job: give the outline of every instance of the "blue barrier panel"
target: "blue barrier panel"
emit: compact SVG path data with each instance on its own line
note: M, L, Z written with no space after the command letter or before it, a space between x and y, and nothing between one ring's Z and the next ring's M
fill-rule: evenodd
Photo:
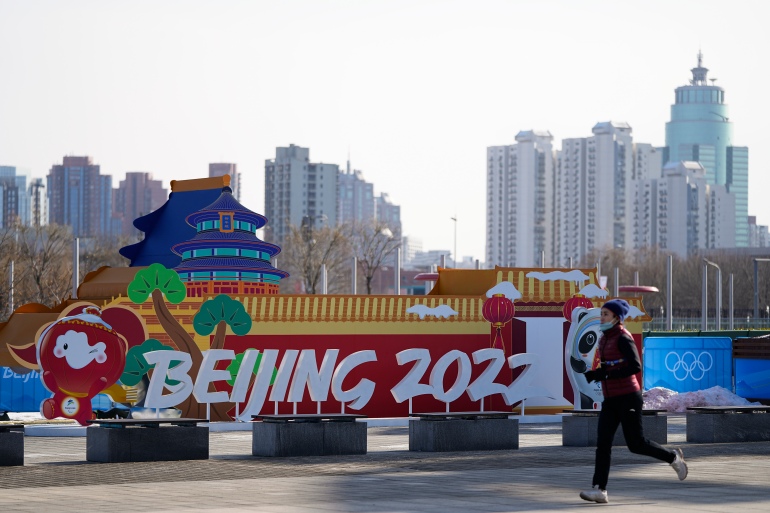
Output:
M732 391L732 339L728 337L648 337L644 339L643 355L643 386L645 390L655 387L663 387L681 393L708 389L716 385Z
M744 398L755 399L770 399L770 360L760 359L753 359L735 358L735 372L736 394Z
M38 372L34 371L30 371L24 374L19 374L7 367L0 367L0 410L15 412L35 412L39 411L41 402L52 395L43 385Z

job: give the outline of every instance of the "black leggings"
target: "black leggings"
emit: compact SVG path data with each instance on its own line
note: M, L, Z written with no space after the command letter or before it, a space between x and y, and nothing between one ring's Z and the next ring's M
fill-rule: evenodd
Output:
M605 398L599 415L595 470L592 483L602 489L606 489L610 469L612 444L618 425L621 424L628 449L634 453L650 456L670 464L675 460L675 452L664 448L655 442L647 439L643 436L642 417L643 401L641 391L620 396Z

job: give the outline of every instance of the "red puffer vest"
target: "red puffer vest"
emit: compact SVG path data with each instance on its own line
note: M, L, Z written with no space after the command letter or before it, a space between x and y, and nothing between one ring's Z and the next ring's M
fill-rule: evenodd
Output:
M625 362L613 364L611 363L626 358L618 348L618 342L621 336L627 337L633 344L633 336L619 323L612 328L604 332L600 340L598 349L602 365L607 365L609 369L615 369L629 365ZM608 379L601 382L604 397L614 397L636 392L642 390L635 374L627 377L615 379Z

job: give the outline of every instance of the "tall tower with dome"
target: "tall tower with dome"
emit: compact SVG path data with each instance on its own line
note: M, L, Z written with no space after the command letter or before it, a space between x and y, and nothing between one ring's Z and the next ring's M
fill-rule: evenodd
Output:
M675 103L671 107L671 119L666 124L666 143L663 156L664 164L670 162L693 161L700 162L705 170L707 184L726 185L728 192L735 194L736 216L736 247L748 247L748 147L733 146L733 126L729 118L728 106L725 102L725 90L715 84L716 78L708 78L709 69L703 66L703 54L699 51L697 67L691 69L692 77L689 84L675 88Z

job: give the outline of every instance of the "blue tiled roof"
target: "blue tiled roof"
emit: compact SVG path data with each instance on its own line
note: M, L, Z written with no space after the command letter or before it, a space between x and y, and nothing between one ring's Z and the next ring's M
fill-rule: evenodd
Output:
M268 263L261 260L239 257L205 257L186 260L174 270L178 272L187 272L224 271L228 270L258 272L273 274L277 276L285 277L289 276L286 272L275 268Z
M258 229L267 224L267 218L250 210L242 205L233 197L230 187L225 187L218 198L214 202L187 216L187 223L195 227L199 222L212 219L218 219L220 212L235 212L235 220L247 221L255 224Z
M194 249L213 248L236 247L254 249L268 253L271 257L277 255L281 250L279 246L262 241L253 234L249 233L236 231L229 233L224 233L217 230L209 230L207 231L198 233L187 241L176 245L171 249L180 256L186 251Z
M154 263L159 263L170 269L178 265L181 261L181 257L170 250L174 245L188 240L196 235L196 229L188 224L185 219L190 214L215 201L221 194L221 188L217 187L213 189L177 192L172 192L164 205L151 213L136 219L133 224L138 229L144 232L144 239L135 244L123 247L119 251L122 256L130 260L130 266L148 266Z

